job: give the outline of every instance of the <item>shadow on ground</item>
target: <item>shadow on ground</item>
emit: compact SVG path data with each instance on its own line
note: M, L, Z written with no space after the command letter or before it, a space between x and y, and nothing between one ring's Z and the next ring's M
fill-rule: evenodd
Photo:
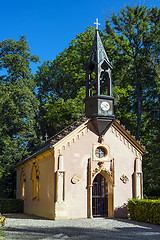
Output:
M145 229L145 231L140 228L135 227L129 228L115 228L115 230L99 229L84 228L78 227L80 228L74 227L59 227L61 228L56 227L52 229L50 228L43 228L39 227L41 228L31 228L27 229L23 228L5 228L6 236L10 236L9 240L10 239L46 239L68 239L66 238L75 239L117 239L148 239L153 240L158 239L156 240L160 239L160 232L153 231L153 229Z
M33 226L25 226L23 220L28 219L32 219L32 220L36 219L45 220L42 218L38 218L32 215L19 215L19 219L21 219L24 225L18 225L14 227L5 227L5 239L34 239L38 240L47 239L52 239L56 240L61 239L69 239L76 240L80 239L86 240L90 239L95 240L104 239L115 240L133 240L131 239L138 240L160 240L160 226L149 224L144 224L122 219L99 219L83 219L79 220L51 221L42 221L41 225L36 224ZM8 215L7 218L10 217L12 222L15 215ZM17 214L15 220L15 222L17 218ZM47 222L49 224L47 227Z
M40 217L35 215L20 213L7 213L9 214L4 214L2 215L9 219L23 219L21 220L26 219L41 220L50 220L50 219L42 217Z

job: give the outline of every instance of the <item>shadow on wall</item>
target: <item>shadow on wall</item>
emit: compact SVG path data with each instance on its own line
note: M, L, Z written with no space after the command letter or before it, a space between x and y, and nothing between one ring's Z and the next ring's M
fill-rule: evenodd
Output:
M115 208L114 216L117 218L126 218L124 219L128 218L127 204L123 204L122 206Z

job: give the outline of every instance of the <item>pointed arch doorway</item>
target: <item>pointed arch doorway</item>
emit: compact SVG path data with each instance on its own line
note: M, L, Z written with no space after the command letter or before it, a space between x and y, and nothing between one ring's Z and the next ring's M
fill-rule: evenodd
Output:
M108 217L108 183L105 177L103 176L99 173L94 179L93 183L92 192L92 213L93 217Z

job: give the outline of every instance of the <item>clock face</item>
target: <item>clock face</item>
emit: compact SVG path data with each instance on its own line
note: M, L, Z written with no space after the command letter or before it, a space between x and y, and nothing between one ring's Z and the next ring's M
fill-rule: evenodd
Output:
M110 104L107 102L102 102L101 105L101 109L104 111L109 111L110 107Z

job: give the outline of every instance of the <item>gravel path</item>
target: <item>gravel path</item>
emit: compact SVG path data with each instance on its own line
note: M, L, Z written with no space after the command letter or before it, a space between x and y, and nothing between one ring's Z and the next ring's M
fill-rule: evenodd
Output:
M97 239L96 240L102 239L117 240L126 240L130 239L139 240L160 240L160 225L155 225L135 222L133 221L118 219L107 219L101 218L87 219L65 220L61 220L57 221L44 219L24 214L6 214L6 226L5 224L4 232L0 233L0 239L5 239L14 240L18 239L20 240L25 239L30 240L34 239L41 240L48 240L52 239L56 240L60 239L85 240Z

